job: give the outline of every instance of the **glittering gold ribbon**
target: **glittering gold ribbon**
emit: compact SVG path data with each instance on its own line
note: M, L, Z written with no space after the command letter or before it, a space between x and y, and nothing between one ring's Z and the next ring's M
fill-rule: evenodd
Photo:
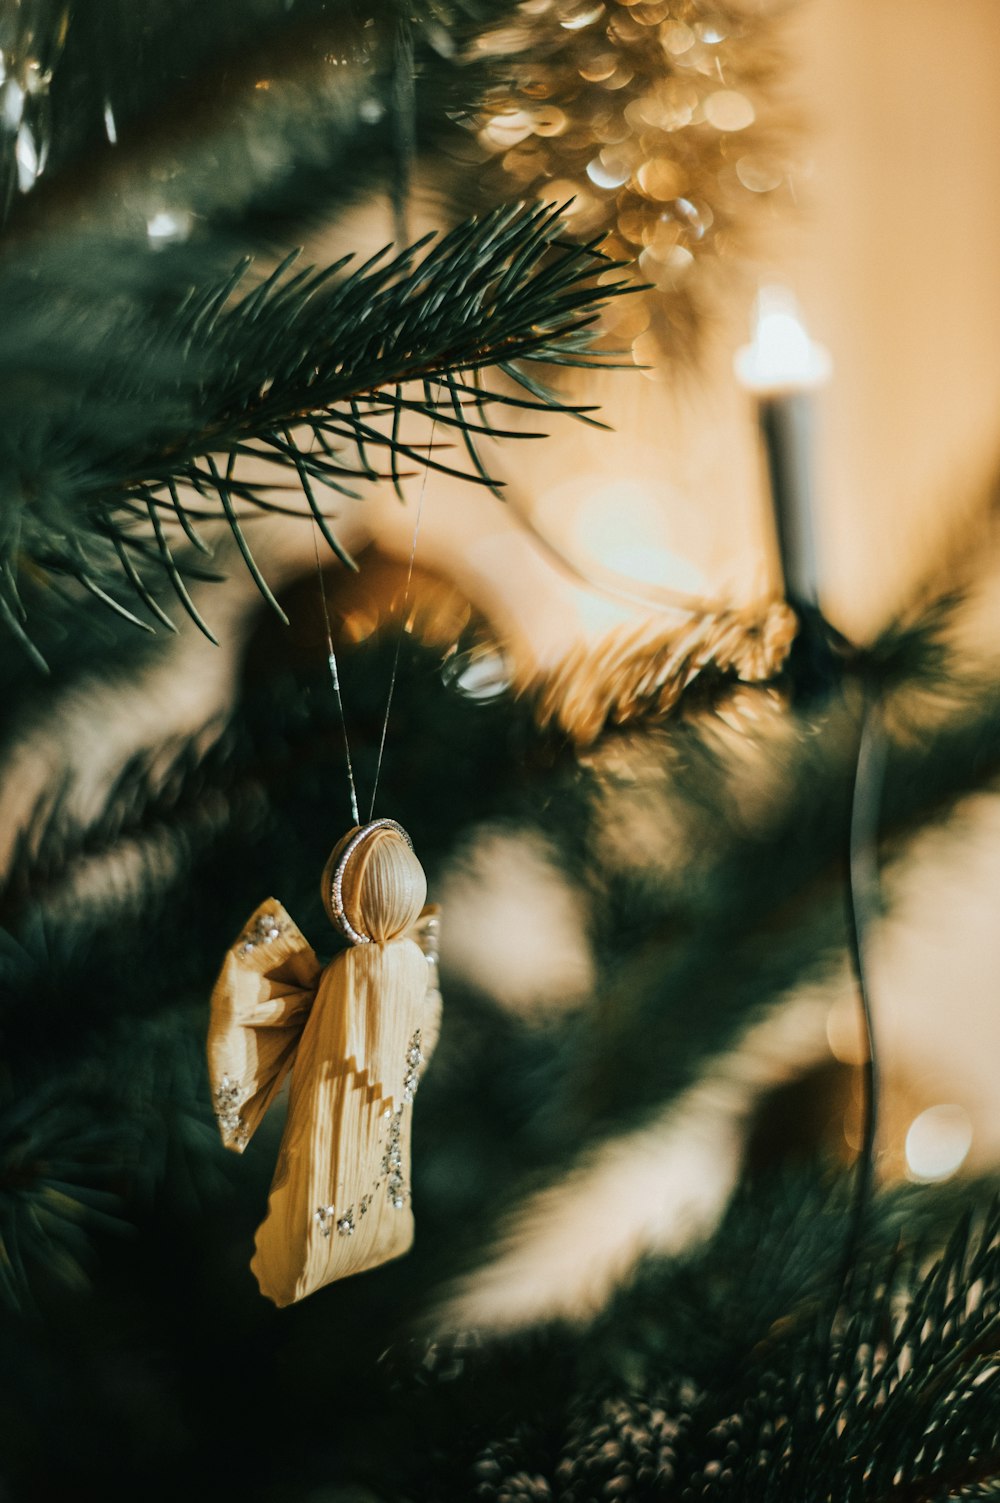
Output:
M536 678L525 687L534 699L536 717L541 727L559 730L579 746L591 745L608 728L661 719L675 708L684 692L698 676L709 670L750 684L770 681L781 671L797 631L797 617L785 602L776 600L758 607L699 615L682 624L665 626L660 618L617 628L595 643L582 644L573 650L554 671Z

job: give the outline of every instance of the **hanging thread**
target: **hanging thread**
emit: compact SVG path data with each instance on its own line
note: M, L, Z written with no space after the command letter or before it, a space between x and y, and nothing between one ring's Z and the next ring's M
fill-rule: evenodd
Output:
M863 1068L862 1137L857 1164L855 1189L845 1250L841 1288L844 1299L852 1284L863 1241L865 1219L869 1209L875 1178L880 1087L879 1059L868 978L871 929L879 911L878 830L888 748L875 690L867 683L863 685L862 713L851 800L848 852L847 906L849 953L856 984L867 1057Z
M360 824L360 818L356 787L336 655L333 642L331 625L318 547L318 524L313 521L313 542L322 603L328 652L328 663L339 713L349 788L350 804L354 825Z
M376 766L374 782L368 816L369 823L373 817L391 709L397 678L401 647L406 630L406 616L415 557L420 528L429 468L425 467L418 499L417 511L409 558L401 612L400 630L397 637ZM432 419L428 444L428 462L434 441L436 419Z
M410 549L401 610L400 630L396 641L386 702L382 723L372 792L367 819L369 824L373 818L398 671L403 638L406 632L406 617L427 482L428 470L425 466L420 489L414 530ZM354 824L361 825L360 812L338 666L319 552L317 523L313 523L314 552L323 610L330 673L340 721L348 780L351 811ZM428 460L433 446L436 421L432 419L428 444Z

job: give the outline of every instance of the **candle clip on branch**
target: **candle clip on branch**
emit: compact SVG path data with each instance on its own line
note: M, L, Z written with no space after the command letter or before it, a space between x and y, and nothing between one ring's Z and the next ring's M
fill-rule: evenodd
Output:
M827 350L812 340L800 319L795 298L786 288L765 286L758 295L753 343L738 351L734 364L739 379L757 397L757 418L766 463L777 545L787 597L802 619L798 659L790 666L803 695L827 694L851 660L861 669L862 700L851 799L846 868L846 903L848 944L865 1047L862 1102L862 1139L858 1157L854 1201L845 1240L840 1287L848 1292L856 1273L865 1220L869 1213L876 1168L879 1097L879 1073L875 1025L867 962L871 930L879 905L878 856L879 822L887 746L881 726L880 706L870 675L865 676L863 658L827 623L820 605L820 585L816 536L813 461L814 391L828 380L833 365Z
M18 588L18 575L67 576L138 625L151 629L113 593L123 584L161 623L169 624L150 581L157 572L207 633L184 579L214 577L177 551L175 538L207 553L197 522L225 519L265 599L278 608L248 545L237 503L263 513L282 511L269 486L240 474L246 460L266 461L295 476L311 513L337 557L352 567L316 497L317 483L352 497L359 483L380 478L380 455L398 488L406 462L492 486L477 447L483 437L514 437L494 416L499 405L584 416L588 409L563 402L531 373L535 364L606 366L609 358L591 349L591 334L602 304L627 288L596 279L616 267L594 246L562 241L558 209L537 205L506 208L460 226L434 243L427 237L392 259L384 253L349 272L347 263L293 271L291 255L269 276L246 291L247 264L201 288L164 287L143 268L135 275L146 301L108 299L100 277L43 261L41 277L18 265L0 276L10 317L0 347L0 377L12 395L5 448L19 482L7 488L0 517L0 615L23 646L35 654ZM461 439L467 464L442 446L413 447L402 424L411 414L424 414ZM494 368L510 379L507 392L491 390L485 374ZM87 354L90 375L83 391L75 380ZM67 330L82 336L66 355Z
M828 352L812 340L800 319L794 296L785 287L762 287L757 299L753 342L738 351L734 363L739 380L757 399L757 413L774 511L774 521L786 592L793 605L815 607L818 601L818 572L816 552L814 482L812 462L814 419L812 393L826 382L832 369Z

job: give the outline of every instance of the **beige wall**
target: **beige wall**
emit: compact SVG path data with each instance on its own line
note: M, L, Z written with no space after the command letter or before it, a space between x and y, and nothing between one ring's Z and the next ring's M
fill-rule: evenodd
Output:
M1000 450L1000 3L996 0L804 0L790 27L794 65L787 89L807 120L794 181L797 207L775 208L760 235L758 267L719 318L716 340L699 374L673 374L665 385L625 371L596 379L586 389L616 429L610 436L553 417L540 425L552 435L546 442L500 445L490 461L544 530L585 568L601 559L682 585L701 579L707 592L725 600L752 597L774 576L750 404L732 378L732 351L746 339L753 280L786 280L799 295L806 320L834 357L834 378L822 397L819 480L824 598L830 614L846 631L864 635L885 619L936 555L962 507L972 505ZM566 583L496 501L432 477L427 487L419 553L465 582L495 609L510 611L540 657L557 657L580 631L597 632L629 612ZM366 505L358 516L406 555L412 538L412 512L389 497ZM382 239L387 219L365 227Z
M933 553L946 522L1000 455L1000 7L995 0L807 0L795 29L802 58L803 94L814 117L814 172L806 191L794 278L818 332L833 351L837 375L825 403L825 442L822 467L827 574L831 606L851 623L870 624L883 606L906 592L909 579Z

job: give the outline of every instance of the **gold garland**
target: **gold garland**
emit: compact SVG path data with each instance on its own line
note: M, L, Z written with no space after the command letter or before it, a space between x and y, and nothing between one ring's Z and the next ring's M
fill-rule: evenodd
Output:
M580 748L592 746L606 730L661 721L676 709L685 691L703 674L751 685L767 684L781 673L798 629L797 616L784 600L771 599L738 609L702 610L682 621L666 624L662 615L620 625L594 642L581 642L548 672L516 665L521 652L482 617L460 590L431 572L417 570L404 628L426 646L444 649L445 677L462 692L487 698L510 689L529 700L538 727L562 734ZM330 595L337 641L360 642L384 625L400 605L405 569L401 563L371 550L361 575L339 575ZM462 672L479 663L496 669L485 694L461 688ZM311 652L322 650L319 636L310 645Z
M479 38L475 49L502 67L505 79L489 92L476 126L481 147L494 158L503 196L539 196L551 201L575 199L568 213L570 230L583 238L608 233L607 251L618 259L636 262L636 279L653 285L643 300L625 299L608 324L631 339L640 361L698 331L706 298L706 278L747 250L745 231L755 206L789 188L788 123L774 96L783 58L774 6L703 0L524 0L511 18ZM496 197L496 175L488 173L487 192Z
M605 730L662 719L676 707L684 691L706 669L751 684L764 683L776 677L784 665L797 630L797 617L784 601L772 601L761 607L702 614L679 626L665 627L661 619L616 628L595 644L580 644L551 673L538 677L525 687L533 699L538 725L561 732L579 747L591 746Z

